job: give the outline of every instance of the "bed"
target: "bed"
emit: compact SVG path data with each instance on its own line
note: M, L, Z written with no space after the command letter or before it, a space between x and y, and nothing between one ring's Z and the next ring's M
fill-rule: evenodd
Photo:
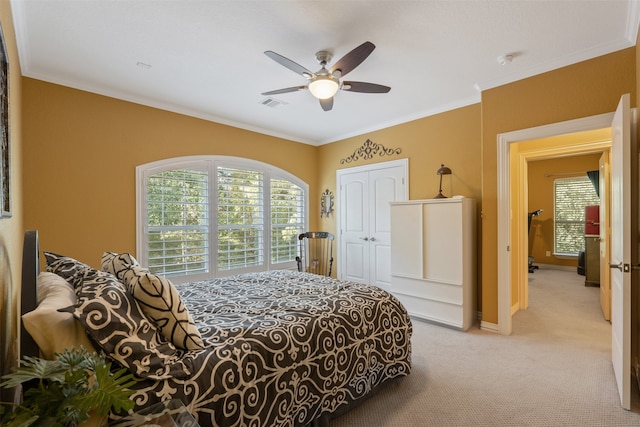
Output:
M66 347L75 341L103 352L135 374L137 381L132 399L136 405L134 412L170 399L181 400L201 426L308 426L329 425L329 420L357 404L387 382L410 374L412 325L406 310L396 298L379 288L300 272L285 270L246 274L186 284L173 284L141 267L130 254L105 253L99 270L66 256L45 252L48 271L40 273L37 231L28 231L25 235L22 301L23 325L30 330L21 337L23 354L45 353L36 343L51 337L51 312L46 317L48 325L37 325L37 316L48 301L37 302L37 284L63 279L62 290L72 289L76 300L70 305L56 301L56 316L65 317L66 325L76 329L68 334L60 333L53 344ZM128 414L111 414L110 418L115 422Z

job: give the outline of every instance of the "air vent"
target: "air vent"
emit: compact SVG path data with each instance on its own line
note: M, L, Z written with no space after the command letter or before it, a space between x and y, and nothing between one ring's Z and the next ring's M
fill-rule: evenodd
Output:
M265 99L261 101L261 104L266 106L268 107L275 108L284 105L288 104L282 101L281 101L274 98L265 98Z

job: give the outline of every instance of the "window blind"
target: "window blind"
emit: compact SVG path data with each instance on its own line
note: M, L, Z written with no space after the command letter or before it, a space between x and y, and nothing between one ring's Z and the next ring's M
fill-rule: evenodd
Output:
M195 156L191 158L168 159L140 166L136 169L137 213L138 261L160 274L171 276L175 281L200 280L246 272L296 268L295 258L298 254L297 236L306 229L307 218L308 186L301 180L285 171L253 160L220 156Z
M237 169L219 166L217 170L218 200L218 269L225 270L257 266L264 264L263 238L264 224L263 183L263 175L260 171Z
M209 247L209 209L208 172L200 170L178 169L151 175L147 182L147 219L148 265L155 272L169 276L174 275L184 275L208 271Z
M272 179L270 184L271 232L271 262L275 264L294 260L298 252L298 235L303 231L304 223L304 192L300 187L286 180L278 179Z
M572 177L554 179L554 254L577 255L584 247L584 234L585 206L594 205L599 205L600 201L590 180L586 177Z

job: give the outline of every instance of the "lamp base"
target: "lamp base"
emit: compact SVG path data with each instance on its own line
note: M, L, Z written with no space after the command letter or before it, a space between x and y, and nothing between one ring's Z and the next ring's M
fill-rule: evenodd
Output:
M447 198L447 196L445 196L441 193L443 192L439 192L434 198L435 199L443 198Z

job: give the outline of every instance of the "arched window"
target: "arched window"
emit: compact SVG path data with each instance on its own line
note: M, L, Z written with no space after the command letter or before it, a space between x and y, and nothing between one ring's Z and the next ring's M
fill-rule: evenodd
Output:
M244 272L294 268L298 245L297 235L307 229L308 185L288 172L264 163L236 157L214 156L194 156L169 159L138 166L136 170L137 192L137 256L141 264L147 266L154 272L171 277L174 281L199 280Z

